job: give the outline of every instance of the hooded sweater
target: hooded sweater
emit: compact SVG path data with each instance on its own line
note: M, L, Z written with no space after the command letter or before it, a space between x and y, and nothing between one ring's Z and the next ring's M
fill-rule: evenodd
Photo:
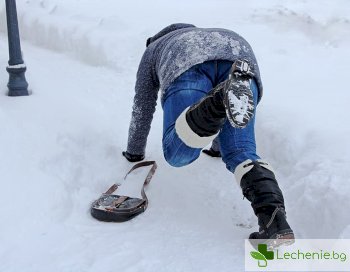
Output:
M138 68L135 90L134 102L129 130L127 150L130 154L137 155L144 155L148 136L156 106L159 90L161 93L161 101L163 104L163 96L169 86L183 73L195 65L208 61L215 60L228 60L233 62L238 59L245 59L251 64L259 90L259 94L258 101L260 101L263 90L258 65L251 47L245 39L236 33L230 30L214 28L198 28L190 24L174 24L165 28L155 35L147 40L147 47L143 55Z

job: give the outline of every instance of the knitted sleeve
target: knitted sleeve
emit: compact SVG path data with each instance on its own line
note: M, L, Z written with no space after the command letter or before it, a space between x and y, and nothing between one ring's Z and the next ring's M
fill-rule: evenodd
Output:
M130 154L137 155L144 155L148 136L151 126L151 124L156 107L159 87L159 82L155 73L151 51L147 49L146 50L142 58L138 69L135 90L134 102L132 112L132 116L129 128L127 150Z

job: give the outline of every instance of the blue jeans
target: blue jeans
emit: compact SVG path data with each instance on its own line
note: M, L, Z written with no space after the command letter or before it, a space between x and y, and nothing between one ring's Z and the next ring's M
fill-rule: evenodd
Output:
M221 82L227 79L232 63L231 61L217 60L215 61L209 61L195 66L188 70L178 77L164 93L162 101L162 105L164 113L163 122L163 139L162 141L164 156L167 162L174 167L181 167L189 164L198 158L202 148L193 148L186 145L178 136L175 130L175 121L184 110L195 103L203 97L214 87ZM247 159L256 160L261 158L256 153L256 147L254 130L255 112L254 116L245 128L241 129L235 128L231 126L228 120L226 120L218 136L219 143L222 159L225 163L228 170L234 172L236 166ZM256 108L258 96L258 87L253 79L250 86L253 93L255 108Z

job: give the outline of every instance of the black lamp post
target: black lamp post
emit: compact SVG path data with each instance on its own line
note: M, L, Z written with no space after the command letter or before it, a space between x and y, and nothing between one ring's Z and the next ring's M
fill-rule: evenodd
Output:
M11 96L22 96L29 95L28 88L28 84L25 78L26 67L22 58L22 55L20 41L19 32L17 15L16 4L15 0L5 0L6 4L7 23L8 35L9 54L9 58L7 70L9 74L9 81L7 85L9 90L8 95Z

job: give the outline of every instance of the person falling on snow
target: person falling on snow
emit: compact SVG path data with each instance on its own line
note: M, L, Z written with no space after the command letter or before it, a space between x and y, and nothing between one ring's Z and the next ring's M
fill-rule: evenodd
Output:
M250 202L255 214L258 218L259 232L252 233L248 238L270 240L279 239L294 240L294 234L286 220L284 199L270 164L262 160L256 153L254 126L256 107L262 96L263 89L257 62L251 47L246 40L233 31L213 28L199 28L190 24L171 24L152 37L147 39L146 48L138 68L133 109L128 138L127 150L121 154L130 162L136 162L144 159L146 143L155 110L159 90L161 90L161 104L164 112L162 145L165 160L172 166L181 167L190 164L199 157L202 149L212 142L211 148L202 152L214 157L221 157L228 170L233 173L242 190L243 194Z

